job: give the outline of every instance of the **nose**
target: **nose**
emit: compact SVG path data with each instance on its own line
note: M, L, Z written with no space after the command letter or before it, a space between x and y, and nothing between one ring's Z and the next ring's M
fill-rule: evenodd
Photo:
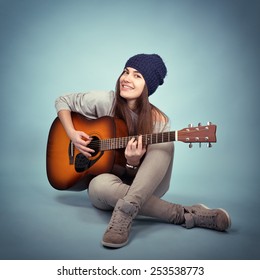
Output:
M122 77L124 82L130 83L131 81L131 79L130 74L124 74L126 75L122 75L124 76Z

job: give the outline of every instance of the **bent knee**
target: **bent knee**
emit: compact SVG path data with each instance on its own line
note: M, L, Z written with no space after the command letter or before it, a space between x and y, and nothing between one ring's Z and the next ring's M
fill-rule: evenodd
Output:
M120 179L116 176L112 174L107 173L103 173L93 178L89 184L89 189L101 189L101 190L108 187L116 182L120 181Z
M104 210L110 210L114 208L108 203L110 195L112 195L109 193L113 190L110 187L111 183L118 179L115 175L111 174L104 173L97 176L93 178L89 184L88 190L88 194L91 202L95 207Z

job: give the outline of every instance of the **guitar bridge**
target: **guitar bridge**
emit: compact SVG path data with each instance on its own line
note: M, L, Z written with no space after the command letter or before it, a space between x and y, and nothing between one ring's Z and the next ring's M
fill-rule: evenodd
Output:
M69 165L73 165L74 163L74 155L75 149L74 145L72 141L70 141L68 149L69 163Z

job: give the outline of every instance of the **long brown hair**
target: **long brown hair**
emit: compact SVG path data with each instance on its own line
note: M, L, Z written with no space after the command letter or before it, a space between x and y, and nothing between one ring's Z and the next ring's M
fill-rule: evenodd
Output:
M129 135L140 135L153 133L154 123L158 121L166 124L168 121L168 117L160 110L155 106L149 102L148 95L148 89L146 84L143 91L141 95L137 98L136 103L135 113L137 114L138 118L136 124L133 120L131 111L127 104L127 100L120 96L120 80L121 74L117 81L116 86L116 100L114 108L114 116L123 120L124 120L128 128Z

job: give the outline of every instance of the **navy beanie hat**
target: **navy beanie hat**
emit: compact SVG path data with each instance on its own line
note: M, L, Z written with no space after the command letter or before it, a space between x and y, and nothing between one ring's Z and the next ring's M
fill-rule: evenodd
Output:
M158 86L163 84L164 83L164 79L167 73L167 69L162 59L159 55L155 54L139 54L132 57L126 62L125 67L130 67L135 69L141 73L145 80L146 84L148 88L148 94L149 96L155 92Z

